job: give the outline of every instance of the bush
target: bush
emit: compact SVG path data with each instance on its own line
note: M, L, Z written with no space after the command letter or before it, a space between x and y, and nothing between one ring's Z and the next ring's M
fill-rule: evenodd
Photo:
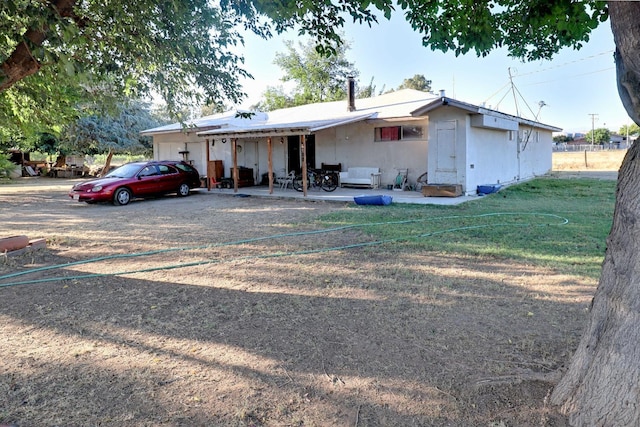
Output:
M0 154L0 177L11 177L12 174L18 165L17 165L9 160L10 155L4 154Z

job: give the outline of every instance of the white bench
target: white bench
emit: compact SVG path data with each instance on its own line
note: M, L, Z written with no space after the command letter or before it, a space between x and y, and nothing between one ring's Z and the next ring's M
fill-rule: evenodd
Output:
M340 172L340 184L342 187L347 186L366 186L372 188L372 189L379 188L381 174L379 168L367 167L349 167L346 172Z

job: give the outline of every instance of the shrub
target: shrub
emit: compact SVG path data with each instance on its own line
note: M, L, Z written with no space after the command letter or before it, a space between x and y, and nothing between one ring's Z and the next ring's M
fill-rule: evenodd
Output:
M5 154L0 154L0 177L11 177L12 172L16 169L17 165L9 160L9 155Z

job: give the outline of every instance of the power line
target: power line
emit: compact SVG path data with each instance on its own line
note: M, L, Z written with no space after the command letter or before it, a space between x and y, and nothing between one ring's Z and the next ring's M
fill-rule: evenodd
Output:
M597 58L597 57L613 53L614 50L607 51L581 58L543 69L522 74L517 74L513 77L521 77L548 71L567 66L572 65L584 61Z

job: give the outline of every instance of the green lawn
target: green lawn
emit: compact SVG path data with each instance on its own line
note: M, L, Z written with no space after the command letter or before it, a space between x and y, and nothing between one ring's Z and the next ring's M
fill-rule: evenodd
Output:
M566 273L598 278L611 225L615 200L615 182L591 179L563 179L541 178L503 189L498 193L457 206L411 205L394 204L385 207L361 206L321 218L325 226L339 226L357 224L370 224L360 228L375 241L392 241L384 245L388 251L400 250L425 251L453 254L476 255L518 260L557 269Z

